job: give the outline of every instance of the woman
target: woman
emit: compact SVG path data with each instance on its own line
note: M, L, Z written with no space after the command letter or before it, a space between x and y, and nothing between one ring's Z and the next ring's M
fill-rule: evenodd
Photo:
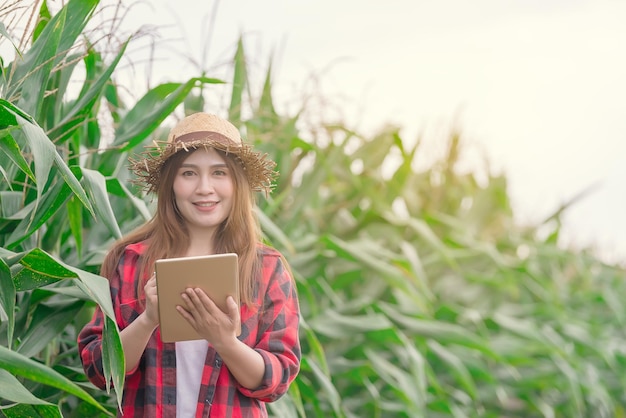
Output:
M121 413L127 417L267 417L265 402L274 401L284 394L299 371L301 353L298 335L299 309L295 285L281 253L261 243L258 223L254 214L254 191L269 191L275 174L273 162L241 141L239 131L227 121L211 114L198 113L187 117L172 129L166 145L158 152L130 162L131 166L148 192L157 192L157 212L151 220L117 242L106 256L101 274L109 279L112 299L126 361L126 378ZM202 290L189 288L181 296L184 303L177 308L182 320L187 321L203 339L165 344L160 338L157 294L154 264L157 259L223 253L238 253L241 307L229 297L227 314L218 308ZM103 314L99 309L77 337L85 374L97 387L104 388L106 383L102 369L102 348ZM241 336L235 336L240 325Z

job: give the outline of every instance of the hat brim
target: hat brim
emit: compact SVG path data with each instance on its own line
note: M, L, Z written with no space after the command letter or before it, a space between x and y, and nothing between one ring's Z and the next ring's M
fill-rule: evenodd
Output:
M275 170L276 163L270 159L267 154L256 151L250 145L243 143L238 145L226 144L222 141L209 138L205 138L186 142L165 142L163 147L155 142L155 147L138 155L138 158L129 158L130 170L136 175L136 179L130 180L134 183L139 185L148 193L156 192L159 186L161 170L166 161L174 155L182 151L188 152L200 148L214 148L234 157L241 164L252 191L260 191L268 195L274 187L273 182L278 174Z

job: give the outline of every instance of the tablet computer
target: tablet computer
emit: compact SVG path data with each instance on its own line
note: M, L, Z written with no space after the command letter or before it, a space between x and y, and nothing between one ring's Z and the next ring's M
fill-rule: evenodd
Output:
M202 339L201 337L176 309L177 305L184 305L181 295L188 287L198 287L204 290L214 303L224 312L228 311L226 301L228 296L232 296L239 306L239 300L238 255L233 253L164 259L160 259L155 262L159 316L161 337L164 342L171 342ZM236 333L240 335L240 326Z

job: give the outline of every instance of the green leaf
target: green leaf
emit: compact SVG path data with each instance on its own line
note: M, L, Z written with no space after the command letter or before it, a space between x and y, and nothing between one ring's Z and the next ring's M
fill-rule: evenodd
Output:
M22 209L23 201L24 196L22 192L0 191L0 219L9 219L18 220L23 218L19 216L17 217L14 216Z
M272 65L271 60L268 66L261 96L259 100L259 105L257 111L259 114L265 118L269 117L273 119L279 117L276 113L273 101L272 94L272 84L271 79L272 69Z
M352 259L369 271L373 271L379 274L381 278L396 288L401 289L412 294L411 283L407 278L406 272L400 269L395 265L385 259L383 253L385 250L373 241L361 240L357 240L350 242L346 242L335 236L330 235L323 237L322 242L326 244L328 249L335 251L342 259ZM425 306L425 302L421 302L421 306Z
M112 379L115 388L123 388L125 379L125 358L121 341L117 325L113 319L107 316L103 332L102 355L103 366L105 379L107 383L107 390L109 390L109 383ZM120 408L122 404L122 390L117 390L117 401Z
M102 277L66 264L53 258L43 250L36 248L21 257L18 262L24 267L14 278L15 282L20 284L19 290L25 290L38 288L59 280L71 278L79 279L76 283L82 291L86 294L94 301L99 304L105 314L111 318L115 318L111 300L109 284L108 280Z
M460 386L460 387L464 388L467 393L473 400L477 400L477 388L469 372L459 357L457 356L445 347L434 340L428 340L427 343L428 347L443 361L451 368L452 372Z
M321 386L321 392L325 393L329 398L330 404L336 417L345 417L345 416L341 408L341 397L333 384L330 376L324 373L314 361L309 361L311 360L303 357L302 362L304 367L310 368L317 381Z
M292 254L296 252L296 251L292 242L278 225L275 224L263 211L257 210L256 212L263 231L267 234L271 242L278 244Z
M22 383L12 375L4 369L0 369L0 399L23 404L49 404L49 403L36 397L22 385Z
M49 171L53 163L57 169L65 182L88 210L93 214L93 209L87 197L85 192L76 178L56 150L54 145L39 126L29 123L18 116L17 119L33 154L35 163L35 173L37 177L38 185L38 196L40 196L47 181Z
M304 318L300 318L300 325L301 329L305 331L304 335L306 339L310 352L309 357L312 357L316 362L324 373L329 375L330 373L323 347L312 328Z
M16 116L17 115L31 123L36 124L35 120L28 114L18 107L12 103L0 97L0 127L3 129L13 126L17 126L18 124Z
M162 122L175 110L178 105L182 103L191 90L198 84L211 84L222 83L222 81L216 79L204 77L197 77L189 80L185 83L166 83L157 86L145 94L126 115L117 128L116 136L112 146L121 146L120 152L127 151L133 148L140 143L159 127Z
M21 337L20 345L16 351L27 357L33 357L43 350L49 342L60 335L69 323L70 324L84 305L85 301L78 301L64 306L51 308L41 304L37 305L35 313L27 331Z
M391 328L393 324L383 315L379 314L373 314L348 316L340 314L332 309L327 309L325 312L318 316L309 320L310 327L318 333L331 337L339 338L354 334L360 334L364 332L373 331Z
M421 219L415 218L411 218L405 221L400 221L390 214L385 214L385 219L392 224L407 224L404 226L414 231L426 241L452 268L456 269L460 268L454 259L449 249L434 232L432 228L428 223Z
M54 370L46 366L28 358L3 346L0 346L0 368L4 369L14 375L60 389L81 399L97 407L103 411L107 412L93 397L74 383L63 376Z
M110 177L106 179L107 187L107 191L112 194L128 199L135 209L139 212L142 217L144 221L148 221L152 218L152 214L148 208L145 201L141 199L136 196L118 179L114 177Z
M62 207L70 196L71 192L66 183L61 182L57 182L54 186L47 191L38 202L34 202L20 211L19 213L35 209L35 205L39 202L39 207L36 207L37 211L32 213L30 217L24 217L14 230L7 240L7 247L13 248L28 238L36 231Z
M243 46L243 39L240 37L237 44L237 48L234 59L233 82L232 87L231 98L228 115L229 115L229 119L235 126L239 126L241 123L241 109L243 96L247 82L247 72L245 56Z
M11 272L9 267L3 259L0 259L0 305L4 315L0 315L0 323L6 320L7 324L7 337L8 347L11 348L15 325L15 308L16 290L15 285L11 276Z
M13 127L0 131L0 136L3 140L0 140L0 151L3 151L18 168L23 172L34 182L36 182L35 176L32 172L17 143L8 133L17 127L14 126Z
M283 417L302 418L306 418L306 414L298 386L297 384L292 384L289 388L288 395L282 397L276 401L266 404L270 417Z
M54 145L39 126L35 123L31 117L12 104L0 98L0 125L15 126L19 126L24 134L24 139L28 144L35 163L35 174L37 181L37 195L38 199L42 196L44 188L48 181L50 170L53 164L55 165L63 179L84 205L93 215L93 210L84 190L56 150Z
M363 143L351 157L355 160L360 160L363 162L365 170L379 170L383 167L383 163L390 154L391 149L394 144L396 130L394 129L390 131L386 129L379 134Z
M71 168L79 178L82 173L82 181L89 196L94 205L95 211L98 218L95 218L102 221L113 235L117 239L121 238L122 234L120 230L107 193L107 187L105 178L100 172L76 166Z
M377 306L391 319L402 327L406 333L414 333L422 337L433 339L446 344L457 344L476 349L490 357L497 358L497 356L488 345L487 341L482 340L479 336L460 325L432 319L421 319L407 316L398 311L391 305L380 302Z
M11 180L9 178L9 174L8 176L7 172L4 167L7 165L2 164L2 161L0 161L0 173L4 179L4 181L8 184L10 184ZM0 157L1 159L1 155Z
M25 288L35 288L62 279L75 278L78 287L93 300L97 302L106 316L105 329L103 335L103 356L107 358L103 365L106 374L112 378L116 388L123 388L125 373L124 357L118 330L113 310L108 282L105 278L75 268L53 259L50 255L39 249L33 249L18 261L24 268L15 276L15 281ZM47 329L56 327L43 322L35 325L32 336L28 335L28 340L39 338L45 339L59 335L59 329ZM51 320L61 323L71 321L82 306L84 302L77 302L53 314L58 316ZM121 402L122 390L116 390L119 402ZM25 351L29 349L34 342L24 346Z
M132 194L128 188L116 178L106 178L106 184L107 190L112 194L123 197L127 198L131 203L135 209L139 212L145 221L152 219L152 214L148 208L145 201L139 198Z
M23 267L13 278L17 291L23 291L30 290L45 286L63 279L72 278L76 278L77 274L64 266L40 249L37 248L30 251L21 258L19 262Z
M12 35L6 30L6 27L3 22L0 22L0 35L9 40L18 56L21 57L21 52L18 47L18 46L15 42Z
M575 411L576 416L588 416L584 403L581 385L582 383L573 367L567 360L556 353L553 353L552 359L557 367L566 379L572 400L571 410Z
M76 244L76 248L78 257L79 259L82 255L83 249L82 242L83 244L82 235L82 225L83 221L82 212L82 206L76 197L72 196L67 203L66 207L68 212L69 226L73 237Z
M396 330L398 336L401 341L401 344L396 351L401 353L395 354L400 358L405 357L405 360L408 365L407 370L412 379L416 395L419 397L414 401L419 405L425 405L429 396L428 397L427 367L427 362L422 353L416 348L414 343L403 333Z
M38 120L44 120L41 110L49 79L55 67L65 59L91 17L99 0L75 0L67 3L41 30L41 26L37 27L38 34L29 50L19 59L13 63L12 74L12 79L5 97L19 97L19 105ZM44 14L47 9L43 9Z
M5 409L1 412L8 418L63 418L60 410L57 405L40 405L18 404L18 405Z
M83 271L78 272L78 279L77 286L99 305L103 312L110 318L115 318L115 316L111 300L110 289L108 280L104 277Z
M495 312L492 317L492 319L495 323L509 331L524 337L530 340L534 340L543 344L549 344L543 334L539 331L539 327L537 325L532 319L528 319L511 317L502 312Z
M416 417L423 416L426 394L418 392L412 375L402 368L385 358L380 353L368 348L364 349L365 354L371 363L374 373L381 377L385 382L393 388L395 393L402 402L404 410L412 417Z
M117 55L108 67L99 75L98 79L86 88L86 89L73 104L71 108L63 115L63 119L59 121L49 134L50 137L55 138L55 142L61 143L73 133L75 127L85 122L95 104L101 97L106 86L119 62L125 53L128 42L127 40L120 49Z
M71 49L79 38L84 35L84 29L90 21L97 7L102 2L99 0L74 0L66 3L64 9L66 9L66 21L68 24L63 25L63 30L59 44L59 49L60 55L56 57L56 64L62 61L64 57Z
M47 2L43 2L39 10L39 17L34 29L32 37L33 38L33 42L37 40L45 28L48 23L52 18L52 15L49 10Z
M14 82L9 85L7 97L17 97L17 105L36 119L41 119L41 109L44 102L44 96L48 82L56 61L58 49L66 17L66 8L62 8L46 26L42 34L21 59L17 59L12 73Z
M412 271L412 275L415 279L414 282L425 299L431 304L435 297L429 286L429 280L419 255L416 248L408 242L403 240L400 244L400 247L405 258ZM423 306L422 310L426 310Z

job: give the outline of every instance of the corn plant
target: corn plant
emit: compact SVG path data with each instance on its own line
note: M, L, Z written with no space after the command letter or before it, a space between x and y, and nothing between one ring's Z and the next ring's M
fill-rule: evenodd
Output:
M623 269L601 263L588 251L573 252L558 246L560 211L537 227L517 227L507 193L506 176L489 174L483 182L456 169L463 147L462 134L453 131L446 139L448 153L423 170L415 169L415 157L424 151L420 141L410 148L394 126L365 136L340 124L307 124L308 100L295 115L279 114L272 98L271 65L258 96L252 84L243 39L235 49L229 83L202 76L181 82L156 85L133 103L124 102L114 78L121 60L128 55L125 41L111 59L104 59L96 37L86 27L100 6L98 1L71 0L53 16L44 4L33 12L38 20L27 47L16 41L17 56L12 61L3 57L0 108L0 273L0 412L5 416L100 416L114 413L123 381L123 358L109 300L106 280L98 275L100 263L112 241L150 217L152 200L130 185L125 160L153 139L162 139L169 114L202 110L206 101L229 96L222 108L254 144L276 159L281 175L271 196L259 198L258 211L266 240L284 253L293 268L301 302L302 371L286 396L268 406L274 417L624 417L626 405L626 349ZM84 378L76 350L76 334L98 303L109 315L107 365L115 386L109 393L97 390ZM110 126L97 119L102 110L110 113ZM6 10L1 21L10 22L14 10ZM3 37L13 40L10 28L2 26ZM69 86L79 83L79 93L71 95ZM108 141L104 130L114 132Z
M588 252L575 253L557 247L558 219L553 217L541 228L552 228L552 233L543 239L536 228L522 228L514 224L504 176L490 175L486 184L479 184L472 174L459 174L455 167L462 140L455 132L448 138L449 154L420 173L412 167L420 144L408 150L394 128L365 138L340 126L317 127L319 142L303 142L293 129L294 122L276 117L271 150L286 169L278 190L263 208L274 241L282 244L299 276L301 297L305 319L304 340L307 357L297 385L305 416L492 417L508 416L541 417L624 417L625 309L619 296L626 290L623 269L601 263ZM383 174L387 156L398 155L393 174ZM302 164L308 167L300 177L288 177Z
M290 398L274 409L277 416L390 417L590 417L623 417L626 403L624 369L626 358L624 321L626 309L620 298L626 290L623 268L603 264L589 250L574 252L557 246L562 209L534 228L515 225L505 176L490 174L482 182L456 168L463 151L462 134L453 130L443 141L449 146L446 155L421 171L415 170L415 156L422 151L421 140L408 149L394 126L366 136L338 124L314 125L308 131L295 129L306 107L291 118L276 114L271 95L269 71L263 91L246 126L249 136L266 139L262 145L278 162L282 173L276 190L260 207L267 237L287 254L297 275L304 319L302 337L305 354L302 371Z

